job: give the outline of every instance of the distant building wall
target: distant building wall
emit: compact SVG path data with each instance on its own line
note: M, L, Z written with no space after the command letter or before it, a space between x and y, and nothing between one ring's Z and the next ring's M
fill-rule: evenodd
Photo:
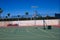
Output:
M60 19L60 13L56 13L55 16L56 18Z
M8 24L18 24L20 26L18 27L27 26L43 26L43 20L26 20L24 21L0 21L0 27L7 27ZM45 20L45 25L49 25L56 26L60 26L60 19L48 19L50 20Z

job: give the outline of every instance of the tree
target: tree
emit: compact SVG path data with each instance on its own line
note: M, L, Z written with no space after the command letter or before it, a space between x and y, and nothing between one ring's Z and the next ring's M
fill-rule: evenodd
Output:
M7 16L7 18L10 17L10 13L8 13Z
M24 14L28 15L30 13L27 12Z
M16 15L18 16L18 21L20 16L20 15Z
M49 16L48 14L46 17L47 19L51 17Z
M6 14L10 17L10 13Z
M19 17L20 17L20 15L16 15Z
M0 8L0 19L1 17L1 13L3 12L2 8Z
M6 16L6 20L8 17L9 16Z
M29 13L27 11L25 14L28 19L28 17Z

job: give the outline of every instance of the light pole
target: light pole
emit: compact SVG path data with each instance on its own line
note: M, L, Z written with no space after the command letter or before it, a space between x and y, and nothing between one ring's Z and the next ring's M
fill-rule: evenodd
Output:
M43 17L43 23L44 29L43 27L44 31L46 29L45 26L45 19Z
M33 16L34 20L34 25L36 28L36 20L37 12L36 8L38 8L38 6L32 6L33 9L34 7L34 12L35 12Z

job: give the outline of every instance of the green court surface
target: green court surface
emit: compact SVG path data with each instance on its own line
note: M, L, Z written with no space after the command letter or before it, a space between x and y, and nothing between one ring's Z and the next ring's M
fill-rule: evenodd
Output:
M43 28L44 27L36 27L38 28L32 27L22 27L18 28L20 27L13 28L15 27L11 27L3 28L1 26L0 31L0 40L60 40L60 28L54 27L53 26L51 30L46 29L45 31Z

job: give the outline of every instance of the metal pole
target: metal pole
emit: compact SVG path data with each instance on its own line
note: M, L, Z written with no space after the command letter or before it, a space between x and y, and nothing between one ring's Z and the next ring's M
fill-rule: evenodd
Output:
M46 29L45 26L45 19L43 19L43 25L44 29L43 27L44 31Z
M34 22L35 20L34 24L35 22L34 26L36 26L36 17L34 17Z
M35 10L34 21L35 19L35 27L36 25L36 21L37 11Z
M36 8L38 8L38 6L33 6L31 7L35 9L34 20L35 21L34 26L36 26L36 15L37 13Z

